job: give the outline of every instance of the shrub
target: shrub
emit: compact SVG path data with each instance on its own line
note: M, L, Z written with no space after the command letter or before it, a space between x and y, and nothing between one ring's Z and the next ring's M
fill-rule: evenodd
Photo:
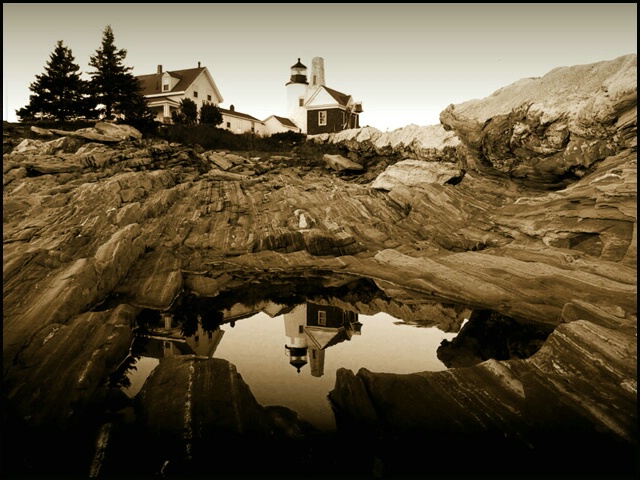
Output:
M224 129L216 127L210 124L190 125L173 125L161 125L155 136L164 140L190 146L198 144L207 150L218 149L224 149L236 151L288 152L306 139L306 135L293 132L280 133L267 137L261 137L250 133L236 134Z

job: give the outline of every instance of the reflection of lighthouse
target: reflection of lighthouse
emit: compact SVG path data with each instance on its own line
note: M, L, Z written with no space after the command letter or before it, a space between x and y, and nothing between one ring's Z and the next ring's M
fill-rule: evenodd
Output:
M308 363L307 353L308 347L307 335L303 332L306 322L306 305L302 304L297 306L292 310L284 315L285 327L285 334L291 340L284 346L290 358L290 364L294 366L299 373L301 368Z
M360 335L361 325L358 321L358 313L342 310L341 308L327 305L322 305L309 302L297 306L292 310L284 315L285 327L285 333L289 340L285 347L286 351L290 358L290 363L299 371L305 364L310 363L311 375L315 377L321 377L324 373L325 352L327 348L346 340L350 340L353 335Z

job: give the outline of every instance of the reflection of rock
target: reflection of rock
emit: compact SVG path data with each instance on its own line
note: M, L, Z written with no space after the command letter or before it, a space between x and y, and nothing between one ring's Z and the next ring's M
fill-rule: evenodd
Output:
M636 366L629 364L628 357L637 355L636 338L584 321L577 321L558 328L539 351L530 359L505 362L489 360L468 368L410 374L372 373L362 368L356 375L340 374L330 397L338 412L337 419L356 421L363 418L357 412L360 404L373 405L384 444L431 439L436 451L452 456L450 448L468 445L473 458L482 458L497 449L512 454L500 458L498 464L476 465L478 472L515 468L521 472L522 461L535 457L537 465L526 465L546 471L554 466L588 474L622 471L631 472L635 465L634 454L638 444L636 417ZM398 468L417 468L421 462L412 463L403 450L388 450L388 463ZM577 456L561 454L557 448L570 443L579 451ZM364 384L369 400L350 394ZM602 346L600 338L608 338L607 347Z
M437 357L448 367L463 367L475 365L489 359L503 360L527 358L539 350L552 330L549 326L522 323L494 312L484 311L474 311L465 325L458 335L450 341L445 339L437 350Z
M292 411L284 407L264 407L257 403L250 389L234 366L225 360L216 358L204 359L187 356L170 356L162 359L159 365L155 368L135 400L136 422L130 426L120 426L116 437L109 444L101 470L106 475L121 476L124 472L123 465L128 465L131 452L122 448L122 444L136 446L138 452L156 452L140 456L138 465L127 471L127 475L135 474L141 466L140 474L158 469L165 463L177 474L188 477L191 469L199 476L214 467L217 474L226 475L233 472L243 474L248 472L265 473L272 462L282 468L289 458L286 446L274 442L291 438L295 439L315 433L315 429ZM239 452L251 458L251 462L238 461ZM156 464L144 464L155 459ZM247 448L256 448L248 452Z
M196 442L204 438L214 438L217 434L228 435L250 432L266 435L270 433L272 428L263 409L257 402L233 365L224 360L215 358L204 360L186 356L174 356L164 358L152 373L140 393L136 398L137 412L144 430L159 438L183 439L184 443L182 447L187 448L187 443ZM185 418L193 419L188 426L192 432L185 437ZM185 406L185 395L191 399Z

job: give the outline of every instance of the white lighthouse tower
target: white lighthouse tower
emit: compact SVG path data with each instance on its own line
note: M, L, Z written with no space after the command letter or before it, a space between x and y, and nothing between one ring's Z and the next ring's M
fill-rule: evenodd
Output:
M304 107L304 102L306 101L309 84L307 78L307 67L300 62L300 58L298 58L298 62L291 67L291 74L290 81L286 84L287 88L287 110L288 118L294 122L303 132L307 132L307 124L306 111Z

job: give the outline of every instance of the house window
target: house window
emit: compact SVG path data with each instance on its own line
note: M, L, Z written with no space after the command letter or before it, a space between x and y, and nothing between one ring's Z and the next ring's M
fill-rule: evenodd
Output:
M212 101L212 97L211 95L207 95L207 99L210 103Z
M226 123L227 128L231 128L231 123L229 122Z
M303 332L304 334L304 327L303 325L299 325L299 328L298 333L302 334Z
M196 91L193 92L193 97L196 98L198 97L198 92Z
M319 310L318 313L318 325L321 326L326 326L327 319L326 318L326 311Z
M327 112L325 111L319 111L318 114L318 125L322 126L327 125Z
M300 98L299 99L299 106L304 106L304 98L302 97Z

